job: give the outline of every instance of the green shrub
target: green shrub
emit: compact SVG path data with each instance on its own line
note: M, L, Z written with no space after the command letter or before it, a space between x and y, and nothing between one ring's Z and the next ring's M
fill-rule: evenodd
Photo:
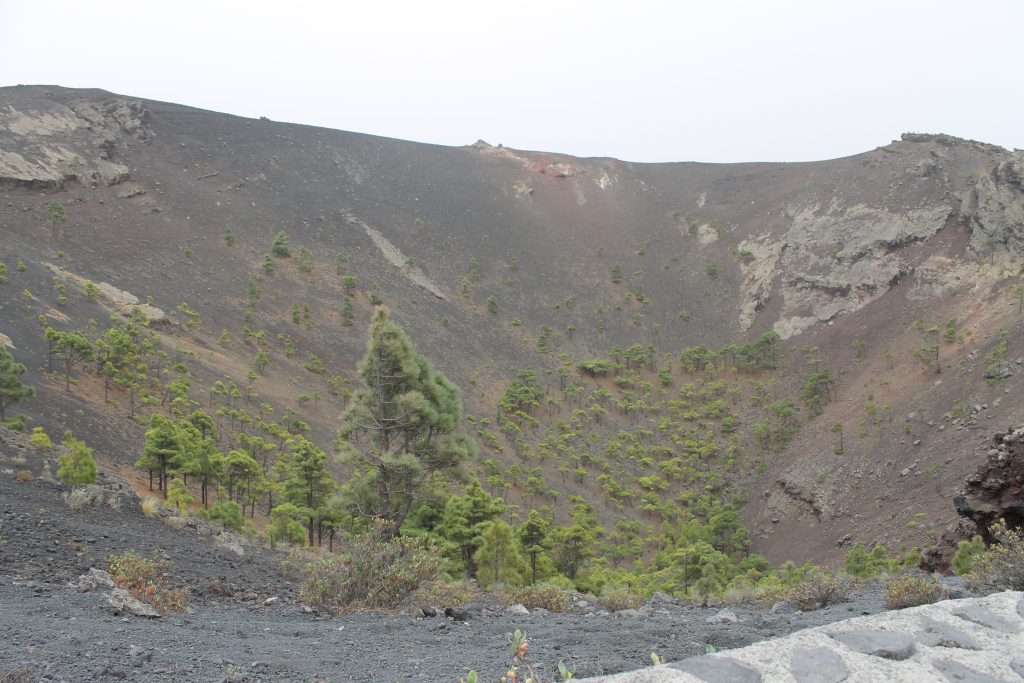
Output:
M15 415L15 416L4 420L2 424L13 431L24 433L27 428L26 417L23 415Z
M340 612L356 609L395 608L423 583L435 579L442 569L443 563L441 552L425 538L402 537L388 538L384 522L376 522L369 532L351 537L343 553L313 560L302 568L303 578L300 588L300 597L309 605Z
M985 546L983 540L979 535L975 535L969 540L960 541L951 562L954 573L959 576L963 576L971 572L976 557L985 551Z
M886 605L891 609L899 609L933 603L946 597L946 592L939 580L933 577L911 573L896 575L887 582L884 597Z
M530 609L541 608L558 613L567 611L571 605L571 601L567 593L560 588L547 584L542 583L516 588L507 595L512 603L519 603Z
M996 543L983 552L975 556L972 569L965 577L965 583L971 588L984 591L1013 590L1024 590L1024 529L1009 529L1004 520L999 520L988 529Z
M223 528L238 531L242 530L245 521L240 504L231 500L219 500L210 507L205 516L210 520L221 521Z
M45 451L49 451L52 446L52 441L41 426L35 426L29 439L29 445L36 450Z
M83 442L73 437L72 433L67 431L62 445L69 451L59 457L59 463L58 476L63 483L70 484L95 484L97 473L97 466L92 454L92 450Z
M274 256L286 258L291 256L291 252L288 237L285 231L282 230L278 232L273 241L271 252Z

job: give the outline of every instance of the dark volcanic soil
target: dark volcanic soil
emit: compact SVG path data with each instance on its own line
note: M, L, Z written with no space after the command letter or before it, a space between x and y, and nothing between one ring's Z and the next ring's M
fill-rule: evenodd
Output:
M496 680L509 666L507 635L518 627L526 632L539 671L550 675L561 658L581 676L624 671L648 664L653 651L670 661L704 652L708 644L720 649L737 647L809 626L885 609L876 591L848 603L811 613L773 612L733 608L739 622L709 623L720 610L658 603L643 616L616 616L585 607L571 614L512 615L479 608L468 622L453 622L445 618L413 619L406 614L358 614L335 618L306 613L268 550L248 551L244 558L189 529L179 531L163 522L142 516L133 503L120 512L102 507L72 511L60 497L68 488L38 479L27 483L14 481L8 457L0 475L0 673L30 671L27 680L238 681L455 681L473 667L484 681ZM192 588L191 613L157 619L117 616L107 602L105 589L82 593L66 584L92 566L104 568L106 555L126 549L163 552L173 565L169 583ZM233 598L212 593L209 582L219 579L233 584ZM264 607L264 599L277 596L278 603Z

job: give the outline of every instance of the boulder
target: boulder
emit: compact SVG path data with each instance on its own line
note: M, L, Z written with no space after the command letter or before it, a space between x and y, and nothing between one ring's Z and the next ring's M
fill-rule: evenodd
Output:
M993 540L988 528L999 519L1004 519L1010 529L1024 527L1024 426L1008 434L997 433L993 440L996 447L989 451L986 461L967 479L965 484L954 498L954 503L959 514L972 522L981 536L990 544Z
M116 587L108 596L108 602L113 609L115 613L120 615L129 614L142 617L153 618L157 618L161 616L159 612L153 607L138 600L125 590Z
M78 579L69 582L69 586L74 588L81 592L89 592L101 588L114 588L114 583L110 574L106 571L94 567L89 569L87 573L78 577Z

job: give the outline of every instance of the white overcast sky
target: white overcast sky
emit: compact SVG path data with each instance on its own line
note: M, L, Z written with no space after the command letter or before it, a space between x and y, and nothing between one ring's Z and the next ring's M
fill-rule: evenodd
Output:
M885 144L905 131L942 132L1012 147L1024 147L1023 38L1024 0L925 1L877 0L757 1L614 0L310 1L0 0L0 85L40 83L88 87L226 112L449 145L469 144L480 138L512 147L641 161L810 160L846 156Z

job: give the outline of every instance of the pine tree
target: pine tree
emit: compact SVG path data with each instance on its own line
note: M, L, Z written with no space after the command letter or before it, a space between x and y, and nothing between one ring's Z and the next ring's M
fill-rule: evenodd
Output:
M314 545L314 532L323 516L328 497L336 487L326 467L326 455L310 441L299 435L292 449L292 456L289 469L289 479L284 482L284 495L289 502L301 506L301 511L307 522L308 540L310 545Z
M446 501L437 532L453 546L454 554L463 567L468 578L474 576L477 568L474 557L482 542L481 536L491 521L500 516L505 510L504 502L499 498L495 498L484 491L477 479L472 479L468 485L463 496L450 496Z
M13 355L0 345L0 421L5 420L5 412L7 408L34 395L35 391L32 387L24 384L19 377L26 372L25 366L14 361Z
M182 445L179 431L172 421L160 414L153 414L150 421L150 426L145 435L145 443L142 457L135 464L135 468L148 470L149 476L149 490L153 489L153 474L157 473L158 489L163 491L166 499L168 493L166 489L167 472L172 463L181 458L182 452Z
M271 523L267 527L266 532L272 549L281 541L298 545L303 543L305 536L305 532L302 525L297 520L301 515L300 509L291 503L284 503L273 508L270 514Z
M47 214L53 229L56 229L57 226L66 222L66 213L63 205L57 202L51 202L47 209Z
M531 583L536 583L538 558L544 551L547 545L547 539L551 524L535 510L531 510L527 519L519 529L519 538L524 550L530 557Z
M341 310L342 320L342 324L345 326L352 326L354 321L354 306L351 297L346 296Z
M476 575L478 583L486 589L490 589L497 583L508 585L516 585L522 583L522 572L525 566L513 527L500 520L493 520L481 536L482 544L473 556L478 568Z
M180 516L187 510L188 505L194 502L194 498L189 492L184 482L180 479L172 479L168 488L168 500Z
M47 328L45 335L47 340L51 342L53 352L64 360L66 377L66 390L70 390L70 372L82 362L91 360L93 356L93 347L86 337L76 332L58 332L51 328Z
M390 523L390 534L398 534L419 490L432 472L452 472L467 455L475 452L475 444L467 438L453 435L461 420L461 402L458 388L415 351L413 344L399 326L392 321L386 307L376 311L371 327L368 351L358 368L366 387L357 393L350 407L343 413L339 437L339 448L346 459L363 471L362 490L369 494L368 507L353 511L358 514L378 518Z
M83 442L73 437L72 433L68 430L62 444L69 451L59 457L59 463L58 476L62 482L69 484L95 484L97 473L97 466L90 448Z

